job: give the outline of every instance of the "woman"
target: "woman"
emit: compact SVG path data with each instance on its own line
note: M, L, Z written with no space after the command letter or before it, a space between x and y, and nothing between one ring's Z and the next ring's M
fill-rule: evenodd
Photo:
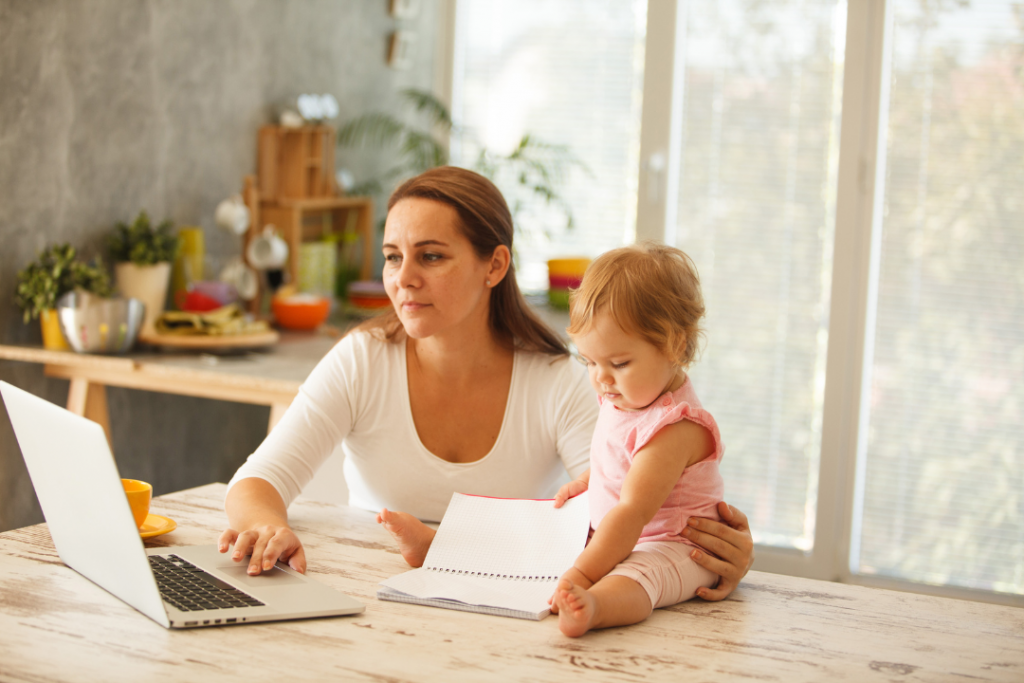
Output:
M573 478L586 469L597 409L584 369L571 361L564 343L530 312L517 286L511 258L513 223L503 196L488 179L465 169L445 167L431 170L404 183L390 198L383 242L384 283L394 310L360 326L336 345L311 374L277 426L231 481L225 504L230 526L219 539L221 553L234 544L232 556L238 562L248 554L250 575L272 567L278 558L302 573L307 564L301 542L287 524L287 505L298 495L339 442L343 447L351 505L371 510L403 510L419 520L440 521L453 491L503 497L548 498L558 490L567 470ZM722 502L719 509L728 525L693 518L688 537L718 557L696 551L695 562L723 577L716 589L702 589L704 599L722 599L731 592L753 562L752 542L745 515ZM432 539L432 531L414 519L404 530L412 537Z

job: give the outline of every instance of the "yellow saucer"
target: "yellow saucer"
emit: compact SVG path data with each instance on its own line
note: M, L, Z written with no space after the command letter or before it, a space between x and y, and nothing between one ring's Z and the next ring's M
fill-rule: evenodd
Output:
M143 525L139 529L141 538L149 538L165 534L174 530L177 526L176 522L169 518L162 516L153 514L149 514Z

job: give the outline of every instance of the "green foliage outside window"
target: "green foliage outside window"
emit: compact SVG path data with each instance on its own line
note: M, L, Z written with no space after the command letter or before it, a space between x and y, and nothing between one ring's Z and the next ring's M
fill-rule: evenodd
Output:
M369 113L352 120L340 129L337 136L339 147L395 148L399 154L397 162L378 176L359 183L348 191L353 194L373 195L386 201L387 195L400 181L449 162L443 136L456 136L470 144L467 134L454 124L445 105L428 92L408 88L400 94L426 125L420 128L407 124L393 114L380 112ZM583 163L566 146L546 143L526 133L511 152L504 155L476 144L477 156L472 169L487 177L499 187L507 200L514 219L526 205L537 201L560 212L568 229L573 227L573 212L562 193L565 176L573 169L589 172Z

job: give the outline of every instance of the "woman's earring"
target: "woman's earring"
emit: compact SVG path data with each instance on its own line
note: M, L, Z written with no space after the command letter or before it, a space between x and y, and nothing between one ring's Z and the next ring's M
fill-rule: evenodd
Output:
M491 281L488 279L486 282L487 287L488 286L491 286Z

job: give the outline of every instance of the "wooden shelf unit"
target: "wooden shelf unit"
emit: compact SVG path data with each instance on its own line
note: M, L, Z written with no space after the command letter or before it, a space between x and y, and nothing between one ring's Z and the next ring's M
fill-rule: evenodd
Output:
M355 212L354 230L361 240L362 256L360 268L360 279L371 279L373 259L373 202L370 197L358 196L340 196L325 198L282 200L275 202L260 202L260 214L263 225L273 224L289 245L288 270L293 281L298 277L299 249L302 242L320 240L325 233L325 226L329 224L333 232L340 234L346 232L350 213ZM255 232L251 228L249 240ZM339 240L340 247L344 240Z
M289 127L268 125L260 128L258 139L258 175L261 200L267 202L325 197L333 197L338 194L335 178L335 155L336 133L332 127L311 125L293 128Z
M244 177L243 198L251 213L251 225L244 238L243 254L247 254L249 243L268 225L273 225L289 246L287 270L292 282L297 281L300 246L303 242L321 240L327 229L339 236L352 229L361 241L360 279L371 279L374 256L373 221L375 216L371 197L339 195L335 180L335 131L331 126L313 125L294 128L269 125L260 128L258 136L258 175ZM262 290L250 305L253 312L258 312L262 296ZM339 250L346 244L345 239L338 239Z

